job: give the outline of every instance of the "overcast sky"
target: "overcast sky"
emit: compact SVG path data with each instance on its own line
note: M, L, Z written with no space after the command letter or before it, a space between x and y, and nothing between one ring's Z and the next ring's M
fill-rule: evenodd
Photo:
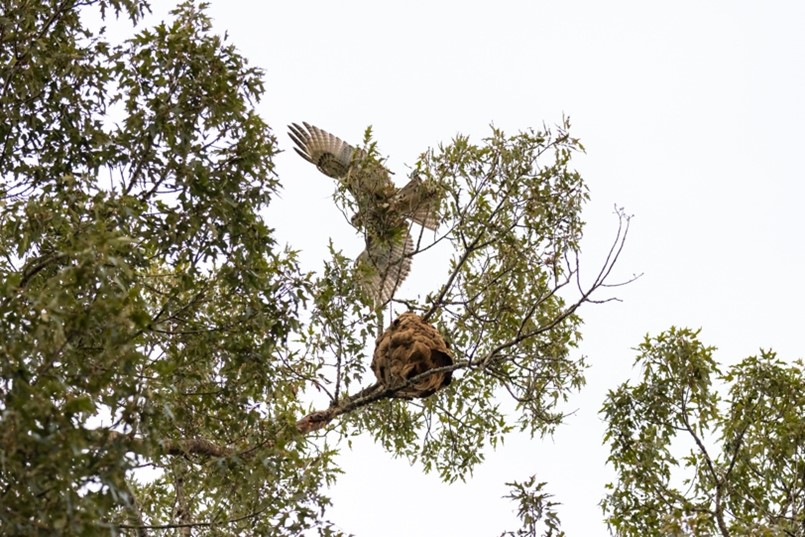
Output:
M331 492L335 504L330 516L342 529L362 537L426 535L492 536L516 527L513 505L502 499L506 482L536 474L561 503L563 526L570 536L607 535L598 504L612 475L606 468L599 411L606 392L633 374L634 348L646 333L656 334L672 325L702 327L703 342L718 346L717 360L730 364L763 348L775 348L783 358L802 357L805 258L802 159L805 143L805 2L682 1L663 3L636 1L366 2L351 1L257 2L242 0L214 0L210 11L217 30L225 31L246 57L266 70L267 94L259 109L286 151L275 159L284 190L267 214L280 239L301 249L306 269L320 269L329 237L350 256L362 250L360 240L332 205L332 182L292 152L284 125L305 120L356 144L369 124L399 182L421 152L462 132L479 142L492 124L509 132L559 123L566 113L588 151L574 160L591 190L582 260L591 271L601 260L615 231L614 204L633 214L631 235L615 276L645 275L617 293L623 301L585 308L581 353L589 357L588 385L565 409L577 411L551 440L513 437L464 483L448 486L376 448L369 439L360 440L340 458L345 472ZM410 282L428 276L428 265L417 260ZM323 223L319 231L305 228L312 215Z

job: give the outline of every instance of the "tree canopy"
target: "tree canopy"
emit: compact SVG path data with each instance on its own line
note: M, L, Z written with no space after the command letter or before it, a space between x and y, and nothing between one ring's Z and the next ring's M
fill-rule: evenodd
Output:
M673 327L655 337L646 337L638 349L637 363L643 372L639 383L625 383L610 393L602 410L608 424L606 438L611 450L610 461L619 477L602 503L608 522L617 535L632 536L670 535L771 536L805 536L805 375L802 361L784 362L770 350L744 359L723 373L712 357L714 348L699 342L699 331Z
M424 150L412 173L439 186L441 227L435 236L419 234L413 257L437 244L448 245L452 253L439 286L395 298L390 308L373 310L361 290L354 263L333 246L320 272L302 272L293 249L273 239L271 200L281 186L272 162L279 149L271 129L254 109L264 92L261 69L250 66L231 43L215 34L201 4L180 3L168 21L144 29L138 24L149 5L139 0L12 2L4 4L0 42L0 201L0 329L3 359L0 363L0 524L10 534L144 534L154 528L179 533L293 535L309 530L338 535L327 519L324 489L339 473L333 459L343 435L367 432L392 453L416 460L448 481L464 478L511 430L550 433L563 419L561 403L584 383L584 361L574 350L581 336L579 306L603 298L593 294L606 285L628 231L628 218L621 213L610 253L587 282L580 277L579 247L587 189L570 160L582 148L565 118L559 125L510 135L495 129L480 143L460 136L448 145ZM453 383L430 397L413 401L394 396L406 388L375 383L368 368L375 338L404 310L437 327L451 346ZM528 529L552 508L538 484L529 479L512 489ZM84 20L88 9L128 18L137 29L129 39L116 43ZM510 397L517 411L505 413L495 397ZM350 198L341 188L334 199L350 212ZM312 394L325 394L327 408L314 408ZM378 155L369 136L364 151Z
M340 473L334 458L350 435L367 433L393 455L406 457L449 482L466 477L512 430L547 435L564 420L562 402L584 384L585 360L575 351L581 337L580 306L613 298L604 293L628 232L629 218L621 212L609 255L584 279L581 275L580 243L587 188L570 161L584 146L570 134L570 121L508 135L495 127L479 142L459 135L450 144L426 149L413 165L410 179L426 181L440 202L435 234L411 225L413 272L419 254L437 246L451 253L437 286L394 297L389 306L376 309L362 287L363 270L333 244L319 271L302 271L293 245L279 245L272 230L272 200L282 185L273 168L279 142L255 108L264 95L263 74L214 31L201 3L180 2L169 20L147 28L141 23L149 4L141 0L8 0L0 14L0 525L7 535L145 535L150 533L228 535L340 535L327 516L326 488ZM802 362L784 362L767 350L722 371L696 331L673 328L639 345L640 380L611 391L604 405L610 460L618 475L601 505L611 530L618 535L805 535L805 379ZM408 311L449 360L396 384L376 380L370 366L377 339ZM561 535L556 505L545 484L528 477L509 486L524 526L504 536ZM91 14L128 19L133 32L128 39L111 40L102 27L86 22ZM341 183L333 199L347 214L361 213L360 201ZM382 164L381 150L368 128L361 154ZM436 374L442 379L423 392L413 388Z

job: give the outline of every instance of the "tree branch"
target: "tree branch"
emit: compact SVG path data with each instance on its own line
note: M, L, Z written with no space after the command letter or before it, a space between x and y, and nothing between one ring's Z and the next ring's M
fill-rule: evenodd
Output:
M707 450L702 441L691 425L688 419L686 407L683 402L682 413L682 419L685 429L692 437L704 459L716 486L714 513L719 530L723 537L730 537L730 533L725 522L723 514L722 493L723 479L719 477L712 460Z

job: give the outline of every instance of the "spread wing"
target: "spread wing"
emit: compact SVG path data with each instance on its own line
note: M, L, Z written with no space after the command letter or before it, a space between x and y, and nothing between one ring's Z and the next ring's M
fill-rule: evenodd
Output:
M359 266L363 263L365 272L364 286L376 308L391 300L396 290L409 273L411 264L411 255L414 250L413 240L406 229L404 240L376 241L371 241L365 250L361 253L356 262Z
M296 145L294 149L300 156L313 164L324 174L336 179L342 179L347 175L353 163L363 158L364 152L353 147L339 138L304 121L302 126L296 123L289 125L289 135Z
M366 152L350 145L334 135L307 123L303 122L302 126L295 124L289 125L289 135L296 145L295 151L306 160L314 164L324 174L344 182L348 189L355 198L359 205L364 206L369 203L377 202L379 198L387 201L397 190L390 178L390 172L381 161L369 157Z
M393 202L396 211L400 211L404 216L429 229L436 230L439 224L438 214L439 204L439 192L428 183L415 176L396 193Z

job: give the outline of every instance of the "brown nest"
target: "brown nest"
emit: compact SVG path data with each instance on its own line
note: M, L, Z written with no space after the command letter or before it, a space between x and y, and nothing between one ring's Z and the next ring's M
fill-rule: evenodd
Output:
M432 326L421 319L418 315L408 312L398 317L378 339L372 362L372 368L379 382L389 389L404 384L414 377L433 369L453 365L453 357L441 334ZM442 371L424 377L394 393L394 397L408 398L419 397L427 397L451 383L451 372Z

